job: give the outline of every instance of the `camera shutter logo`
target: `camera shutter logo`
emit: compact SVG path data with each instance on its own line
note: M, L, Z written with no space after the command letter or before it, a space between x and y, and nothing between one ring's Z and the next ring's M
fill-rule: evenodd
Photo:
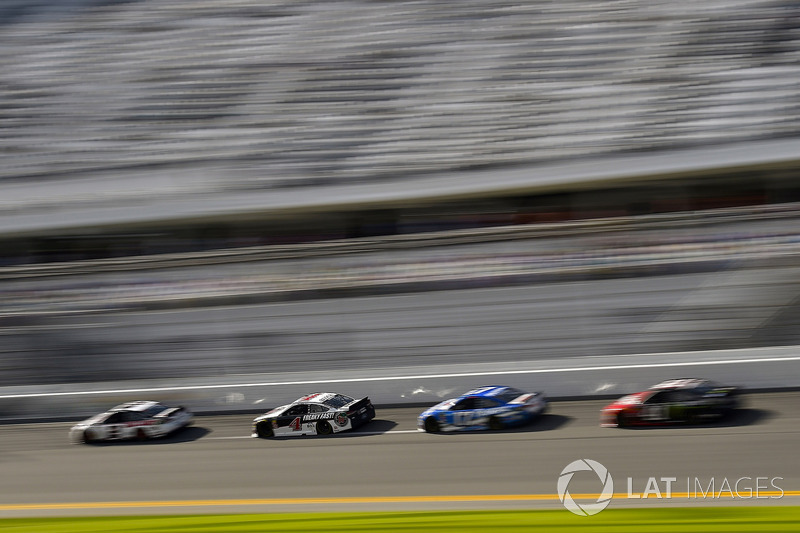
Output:
M557 487L559 498L567 510L577 515L584 516L590 516L598 513L608 506L613 496L613 480L609 472L603 465L596 461L589 459L579 459L566 466L562 471L559 477ZM579 504L575 502L568 490L568 486L575 473L581 471L593 471L598 477L603 487L599 497L596 502Z

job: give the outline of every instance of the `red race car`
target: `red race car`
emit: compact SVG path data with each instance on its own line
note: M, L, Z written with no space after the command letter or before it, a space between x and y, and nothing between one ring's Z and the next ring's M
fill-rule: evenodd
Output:
M701 379L682 378L662 382L645 391L627 395L606 406L601 412L601 427L622 427L640 425L660 425L678 422L695 423L721 418L731 413L739 404L738 387L728 386L721 386L709 380Z

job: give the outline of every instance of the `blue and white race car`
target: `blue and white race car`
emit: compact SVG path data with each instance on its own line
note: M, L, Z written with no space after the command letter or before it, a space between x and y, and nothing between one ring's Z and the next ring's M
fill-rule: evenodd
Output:
M469 391L459 397L446 400L428 409L418 416L418 429L431 433L450 431L458 431L492 429L501 429L526 424L544 412L548 406L546 396L540 392L528 393L511 387L499 386L488 386Z

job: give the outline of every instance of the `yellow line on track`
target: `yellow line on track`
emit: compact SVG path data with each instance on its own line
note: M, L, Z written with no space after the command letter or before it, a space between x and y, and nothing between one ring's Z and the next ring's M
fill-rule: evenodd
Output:
M471 502L536 501L557 501L561 498L556 494L512 494L508 495L453 495L419 496L351 497L323 498L290 498L244 499L176 500L152 501L128 501L41 503L0 504L0 511L43 510L70 510L93 509L178 507L298 505L321 504L406 503L448 503ZM699 500L722 499L756 499L755 495L747 498L728 491L712 493L672 493L670 498L659 498L676 500L683 499ZM770 498L777 499L787 496L800 496L800 491L759 491L760 499ZM599 494L571 494L573 499L598 500ZM637 494L633 498L652 499L659 499L656 494L643 495ZM612 499L629 499L629 495L625 493L615 493Z

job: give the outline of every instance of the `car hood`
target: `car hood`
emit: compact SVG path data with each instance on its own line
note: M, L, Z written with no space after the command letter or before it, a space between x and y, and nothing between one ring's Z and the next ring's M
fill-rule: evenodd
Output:
M645 401L653 394L653 391L646 391L627 395L622 397L607 405L603 410L617 410L627 408L633 406L641 405Z
M72 427L86 427L104 422L108 417L110 413L102 413L79 422Z
M420 414L419 417L423 417L428 415L437 411L444 410L448 409L455 403L456 399L449 399L441 402L427 409Z
M254 419L254 423L255 422L263 420L274 417L280 414L284 410L292 404L287 404L285 405L274 408L266 413L259 416Z

